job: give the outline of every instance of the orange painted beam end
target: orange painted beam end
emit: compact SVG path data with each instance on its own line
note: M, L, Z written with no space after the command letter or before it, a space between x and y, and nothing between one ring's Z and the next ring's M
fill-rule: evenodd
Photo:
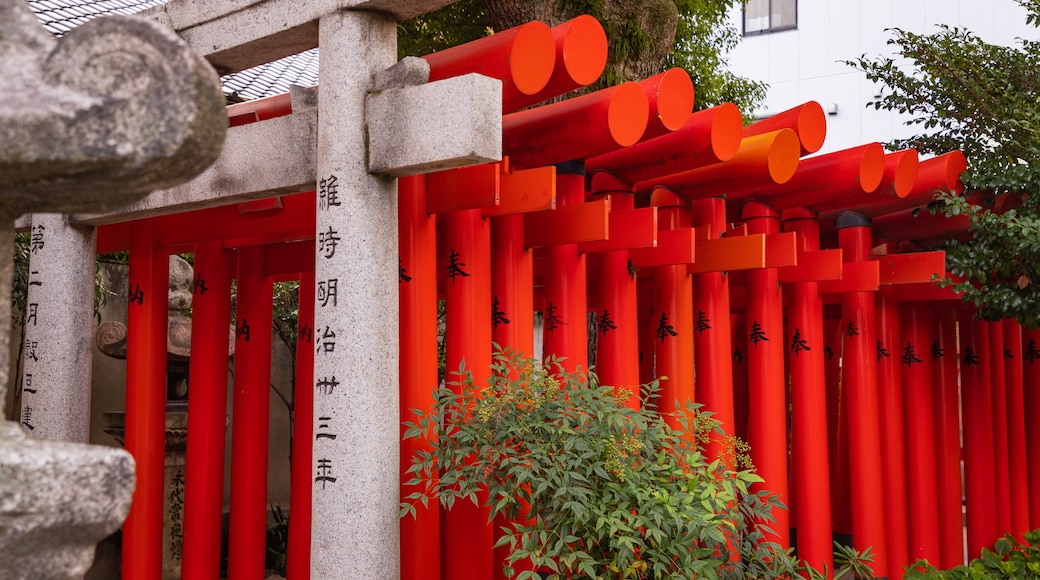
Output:
M688 73L681 68L673 68L637 83L646 91L650 108L650 121L641 140L647 140L667 134L682 128L689 119L693 109L695 95L692 81Z
M500 177L500 185L499 204L495 206L484 206L483 211L484 217L494 217L539 211L552 210L557 207L556 172L556 166L546 166L525 170L520 170L509 173L502 173Z
M601 171L606 171L629 183L634 183L702 167L728 160L736 155L741 143L742 118L739 109L730 102L719 106L693 113L682 127L674 132L610 153L587 159L586 170L591 174Z
M485 164L430 173L426 175L427 205L427 213L431 215L469 209L492 207L499 205L500 195L500 168L498 163Z
M600 200L592 202L563 206L555 210L524 214L524 240L527 247L540 247L574 243L599 241L609 239L609 223L610 205L609 200Z
M607 38L602 26L593 16L582 15L556 26L551 29L555 52L555 64L551 76L545 86L537 92L526 97L517 97L505 112L511 112L549 99L597 81L605 68L608 50Z
M784 128L795 130L800 142L802 156L817 152L823 145L826 135L826 115L817 101L810 101L752 124L744 128L743 132L744 136L751 136L770 132Z

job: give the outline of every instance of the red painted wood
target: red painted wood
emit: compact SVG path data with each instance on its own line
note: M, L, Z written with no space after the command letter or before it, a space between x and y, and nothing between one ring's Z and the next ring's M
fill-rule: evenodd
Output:
M239 249L237 271L236 346L235 350L231 464L231 500L228 539L228 580L243 580L264 575L266 544L268 462L268 440L271 390L272 300L272 283L265 275L263 266L264 252L261 246Z
M760 268L748 272L748 298L746 314L749 399L749 410L747 440L750 445L752 460L764 482L753 486L752 490L769 490L783 503L789 503L786 379L784 353L783 303L776 268ZM744 208L749 234L743 238L780 236L780 213L760 204L750 204ZM767 540L776 542L785 548L790 547L790 513L786 510L777 509L771 512L776 521L766 525L774 532L765 536ZM790 247L793 255L794 246L792 234Z
M313 340L315 303L311 300L304 299L299 302L296 359L296 384L293 401L293 434L287 562L287 580L310 580L310 570L312 506L312 479L314 423L313 405L314 387L313 359L315 353ZM314 272L300 274L299 297L309 297L315 294Z
M1032 503L1040 499L1031 499L1029 494L1027 460L1027 439L1023 382L1023 354L1022 327L1012 319L1002 320L1005 355L1006 407L1007 411L1009 454L1011 525L1010 531L1018 537L1029 530L1029 514Z
M195 286L192 303L192 353L189 380L189 401L187 453L192 459L185 467L184 530L191 530L183 536L182 578L217 577L220 571L220 548L222 529L228 377L229 366L228 347L231 303L230 252L223 249L221 242L208 242L196 246L194 256Z
M988 322L974 320L972 312L962 311L959 316L961 394L963 406L962 418L964 450L965 498L967 522L967 550L969 559L979 558L982 548L992 545L998 535L996 504L994 496L995 478L994 474L992 393L990 367Z
M904 414L904 397L901 367L906 347L900 328L900 306L888 288L884 288L876 295L877 337L877 383L879 399L884 493L886 543L888 551L888 578L898 578L910 562L907 511L907 489Z
M1003 324L999 321L989 322L989 337L990 381L992 394L993 428L993 452L995 485L993 489L994 500L996 504L997 532L1001 536L1012 529L1011 519L1010 488L1009 444L1008 437L1006 384L1004 357L1005 351L1003 340Z
M502 81L504 112L516 110L529 104L529 96L539 93L549 82L555 68L556 48L552 32L545 23L533 21L526 24L447 49L428 54L423 57L430 65L430 82L472 73L482 74Z
M400 404L402 421L416 421L410 409L432 410L435 404L433 387L437 382L438 343L437 324L436 217L428 214L426 180L421 176L399 178L399 233L400 271L398 291L400 303ZM439 580L441 576L440 531L441 518L439 504L432 501L427 507L416 501L416 516L401 519L401 580ZM401 466L402 498L419 489L402 486L414 475L407 473L416 452L430 448L430 444L420 439L401 440Z
M933 386L934 366L939 359L932 345L936 343L934 316L932 311L919 305L904 305L901 310L902 351L900 363L903 387L906 447L909 562L924 558L933 563L940 562L939 503L937 471L936 425L933 405L935 386Z
M959 371L957 340L957 316L953 309L942 308L936 311L934 331L937 343L932 350L937 358L933 370L936 455L936 476L938 483L937 497L939 522L940 566L944 570L964 563L964 536L962 504L960 425Z
M731 159L740 148L742 119L740 112L731 102L691 114L685 124L678 130L616 151L587 159L586 170L593 175L599 172L607 172L630 184L694 169Z
M788 320L784 343L787 348L791 387L791 495L794 508L792 519L797 532L797 549L800 557L818 570L833 570L831 513L830 464L828 448L828 421L826 387L824 370L825 344L823 333L822 304L816 282L810 280L783 285L788 301ZM819 247L819 223L812 219L791 219L784 222L783 229L798 233L806 251L802 256L811 255Z
M879 421L880 411L878 396L877 333L874 294L868 291L847 292L843 297L841 330L843 334L842 367L842 400L848 415L848 433L850 500L852 511L852 534L855 549L862 550L871 547L876 558L871 567L876 575L883 576L889 572L886 527L880 425ZM839 241L847 263L867 261L870 244L870 228L861 226L839 229Z
M154 220L143 220L130 227L130 257L127 362L126 423L125 449L134 457L136 480L130 511L123 526L122 576L127 580L158 580L162 574L165 443L167 302L168 266L167 253L158 245L157 226Z

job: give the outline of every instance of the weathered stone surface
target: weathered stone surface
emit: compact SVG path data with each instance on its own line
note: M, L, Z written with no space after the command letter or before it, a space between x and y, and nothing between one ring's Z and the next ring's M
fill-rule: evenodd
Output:
M371 93L368 98L369 156L369 171L388 176L404 176L501 160L502 153L502 81L477 74L470 74L421 85L404 86Z
M206 168L219 154L227 125L224 103L215 72L169 29L139 17L115 16L95 19L57 40L48 33L21 0L0 0L0 74L7 81L0 109L0 209L11 215L33 211L95 211L121 206L153 190L183 182Z
M206 57L221 74L229 74L318 47L318 18L345 9L387 14L400 21L429 12L449 4L454 0L233 0L221 2L202 0L173 0L140 13L171 27L179 34L200 54Z
M58 40L49 35L21 0L0 0L0 79L4 80L0 109L0 320L9 320L12 271L12 219L23 212L104 211L137 199L152 189L177 185L197 175L219 155L227 123L216 73L169 29L142 18L112 17L94 20ZM134 459L123 450L62 442L27 439L22 428L31 430L34 408L26 403L19 423L0 421L0 578L40 580L82 578L94 557L96 542L116 530L129 512L135 477ZM9 332L0 329L0 400L5 400ZM56 232L68 225L61 220L33 221L34 230ZM77 365L73 351L62 347L50 365ZM78 244L93 257L93 236L88 234L80 239L66 238L60 245ZM89 342L89 331L70 330L64 340ZM67 316L79 316L84 305L76 299ZM46 283L61 284L60 277L51 276ZM49 314L63 316L56 305ZM58 404L77 404L58 397ZM51 265L61 271L60 259Z
M134 480L134 461L127 453L103 447L28 439L14 422L0 422L0 554L0 577L6 580L83 578L93 559L96 542L116 530L128 513Z

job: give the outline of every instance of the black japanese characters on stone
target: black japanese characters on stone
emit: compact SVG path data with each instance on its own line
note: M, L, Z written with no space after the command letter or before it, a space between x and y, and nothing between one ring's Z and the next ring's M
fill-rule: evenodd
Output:
M336 388L340 384L334 375L331 377L324 377L317 380L315 387L318 392L324 395L332 395Z
M327 178L319 179L318 204L319 209L323 211L327 211L332 207L342 205L338 197L338 179L336 175L331 175Z
M317 463L317 475L315 478L315 483L321 482L323 491L325 489L327 484L336 482L337 478L331 476L332 470L332 461L329 459L319 459Z
M338 243L341 239L337 231L330 226L326 231L318 233L318 242L319 244L318 253L327 259L331 259L335 255Z

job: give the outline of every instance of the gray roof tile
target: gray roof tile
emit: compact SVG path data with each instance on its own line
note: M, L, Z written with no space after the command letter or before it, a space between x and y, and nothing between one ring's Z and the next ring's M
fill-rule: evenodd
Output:
M286 92L291 84L310 86L317 84L318 62L318 50L315 49L221 78L226 93L235 93L244 99L254 99ZM51 33L60 36L95 17L110 14L129 14L164 3L168 0L24 0Z

